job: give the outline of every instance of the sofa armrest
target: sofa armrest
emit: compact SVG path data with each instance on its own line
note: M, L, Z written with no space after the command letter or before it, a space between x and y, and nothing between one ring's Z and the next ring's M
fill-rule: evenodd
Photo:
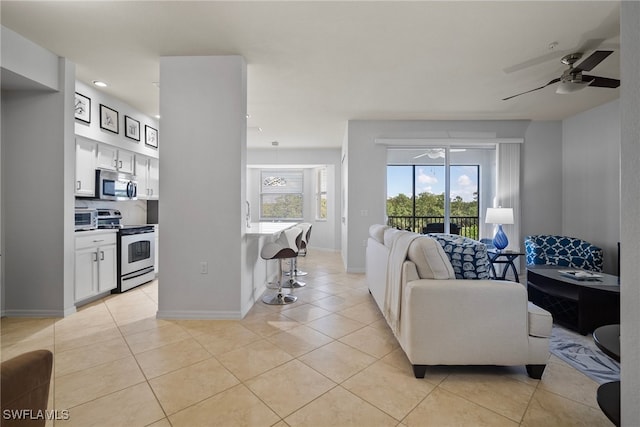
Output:
M408 282L403 293L402 317L400 335L401 344L412 364L517 364L526 359L529 350L528 337L528 301L526 289L520 284L514 282L491 280L442 280L422 279Z
M409 282L416 280L421 280L418 273L416 264L411 261L407 260L403 263L402 276L402 286L405 286Z

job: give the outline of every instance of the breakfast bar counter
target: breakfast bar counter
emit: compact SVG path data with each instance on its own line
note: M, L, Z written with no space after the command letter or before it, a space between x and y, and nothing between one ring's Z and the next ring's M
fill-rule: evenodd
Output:
M273 235L278 234L284 230L296 225L298 224L294 222L259 222L255 223L250 223L250 226L246 228L246 236L269 236Z

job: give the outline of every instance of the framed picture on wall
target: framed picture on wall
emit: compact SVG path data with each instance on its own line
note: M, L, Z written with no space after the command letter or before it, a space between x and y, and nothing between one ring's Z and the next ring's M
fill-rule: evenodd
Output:
M158 147L158 131L155 129L147 125L145 125L145 144L152 147L157 149Z
M140 141L140 122L130 117L125 115L124 117L125 137L138 141Z
M81 94L76 92L75 95L75 119L82 121L86 123L90 123L91 119L91 99Z
M100 103L100 127L105 130L118 134L119 132L119 115L117 111L110 108Z

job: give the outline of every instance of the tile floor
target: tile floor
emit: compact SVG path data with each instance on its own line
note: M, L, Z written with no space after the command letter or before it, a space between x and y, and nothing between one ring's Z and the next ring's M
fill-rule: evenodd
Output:
M77 313L63 319L2 318L1 323L2 360L32 349L47 348L54 352L54 369L49 409L69 410L70 420L54 422L59 426L176 426L191 426L332 426L612 426L595 403L597 384L552 355L542 380L528 379L524 367L436 367L429 369L424 380L414 378L409 363L368 292L364 274L345 274L339 253L311 250L308 256L299 261L300 268L310 273L303 279L308 286L294 291L299 301L288 306L269 306L259 301L243 320L156 320L158 282L152 282L120 295L113 295L80 308Z

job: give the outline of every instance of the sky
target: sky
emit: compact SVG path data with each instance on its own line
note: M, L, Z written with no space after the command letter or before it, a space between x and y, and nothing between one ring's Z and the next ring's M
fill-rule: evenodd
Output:
M459 195L465 201L473 201L473 193L477 191L478 187L478 166L455 166L451 165L451 199ZM444 193L445 178L444 175L444 166L416 165L416 193L429 192L435 194L440 194ZM412 189L412 166L387 166L387 197L394 197L401 193L411 197Z

